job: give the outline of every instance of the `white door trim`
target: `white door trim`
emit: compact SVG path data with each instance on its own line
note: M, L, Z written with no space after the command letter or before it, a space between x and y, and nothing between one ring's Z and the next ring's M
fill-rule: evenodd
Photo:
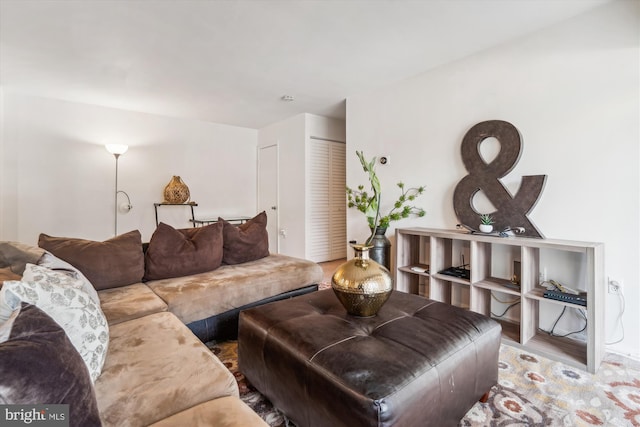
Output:
M276 200L275 211L275 239L276 244L275 253L280 253L279 216L279 209L280 203L279 199L280 177L279 160L280 162L279 149L279 145L277 142L272 144L260 146L258 148L258 159L256 179L257 197L257 205L259 210L262 206L260 184L262 155L262 150L266 149L275 148L275 157L276 181L275 196ZM267 207L264 209L271 209L271 207Z

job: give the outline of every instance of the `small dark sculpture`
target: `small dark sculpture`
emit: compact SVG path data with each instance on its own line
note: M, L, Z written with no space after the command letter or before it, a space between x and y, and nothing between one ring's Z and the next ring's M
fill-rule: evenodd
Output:
M461 148L462 160L469 174L458 183L454 192L454 209L460 222L470 228L476 229L479 222L479 213L473 208L473 197L481 189L496 208L492 215L495 221L494 228L498 230L519 227L524 227L523 236L543 238L542 234L529 219L526 215L533 209L540 197L546 181L546 175L523 176L519 191L513 196L498 179L507 175L515 166L520 158L522 142L518 130L510 123L498 120L480 122L472 127L463 138ZM488 165L481 156L479 149L481 142L490 137L495 137L500 143L501 148L497 157Z

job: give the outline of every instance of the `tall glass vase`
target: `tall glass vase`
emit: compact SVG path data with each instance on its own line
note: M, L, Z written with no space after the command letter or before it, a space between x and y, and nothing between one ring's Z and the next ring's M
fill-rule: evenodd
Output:
M389 270L383 266L369 258L369 251L372 246L353 244L352 246L355 252L355 257L339 266L332 278L332 288L338 298L349 314L364 317L374 316L387 300L393 289L393 282Z

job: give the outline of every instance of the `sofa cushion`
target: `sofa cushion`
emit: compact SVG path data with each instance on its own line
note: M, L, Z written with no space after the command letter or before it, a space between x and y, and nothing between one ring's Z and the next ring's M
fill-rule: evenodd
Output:
M72 343L86 364L93 381L98 377L105 360L109 339L108 325L99 305L94 303L88 294L82 290L82 283L64 274L31 264L27 264L22 281L6 281L0 293L0 305L10 307L14 305L11 301L17 299L35 305L54 319L64 330Z
M151 425L150 427L200 426L233 427L245 427L249 426L256 427L262 426L266 427L269 425L262 418L240 399L231 396L228 396L208 401L171 416Z
M140 282L144 274L144 256L142 250L141 233L136 230L112 238L102 242L74 238L56 237L40 234L38 245L77 268L85 275L97 290L127 285Z
M3 277L8 277L19 278L22 274L27 263L36 264L45 252L43 249L17 242L3 241L0 244L0 270L2 273Z
M51 318L35 306L22 303L12 325L8 340L0 344L0 402L4 404L69 404L69 426L89 427L101 425L95 396L90 377L83 360L69 340L64 330Z
M237 226L233 225L222 218L217 220L224 224L223 236L224 244L223 263L231 265L252 261L268 256L269 254L268 234L266 229L267 221L267 216L264 211L259 214L245 223Z
M146 426L209 400L225 396L239 396L237 382L231 373L211 351L193 335L189 329L169 312L153 314L112 326L109 353L102 374L95 384L96 395L101 418L104 426Z
M145 281L163 279L189 275L214 270L219 267L222 261L223 245L223 223L216 223L202 227L182 229L176 229L164 223L160 223L151 238L145 256Z
M278 254L272 254L267 257L237 265L223 265L214 271L190 276L147 282L147 286L167 303L168 309L186 324L207 318L250 303L319 282L323 276L322 268L317 264L310 261Z
M121 287L102 290L98 293L100 300L101 307L110 326L126 321L152 314L167 311L167 305L162 299L152 292L150 288L142 283Z

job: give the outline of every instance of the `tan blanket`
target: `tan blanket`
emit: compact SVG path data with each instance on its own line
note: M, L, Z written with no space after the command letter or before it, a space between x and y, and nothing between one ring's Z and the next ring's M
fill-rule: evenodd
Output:
M17 242L4 241L0 243L0 284L5 280L19 280L23 273L27 263L36 264L45 252L43 249Z

